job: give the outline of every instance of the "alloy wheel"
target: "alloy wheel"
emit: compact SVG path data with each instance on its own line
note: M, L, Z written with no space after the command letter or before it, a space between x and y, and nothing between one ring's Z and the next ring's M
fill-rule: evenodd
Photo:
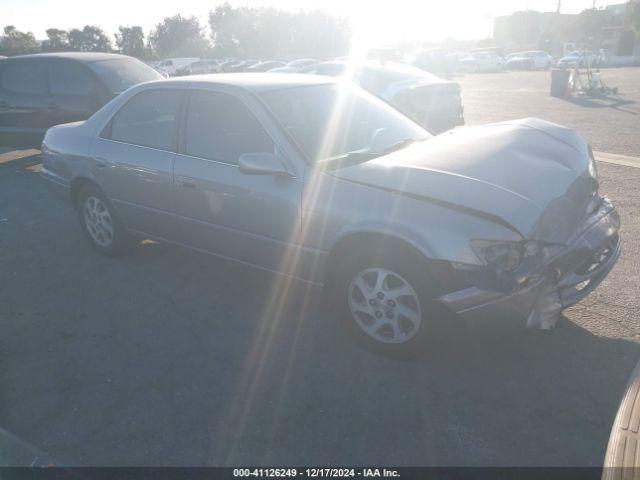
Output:
M102 247L109 247L113 241L114 237L114 231L113 220L107 208L101 200L93 195L86 198L83 209L84 218L86 227L89 234L95 243Z
M358 273L349 285L348 294L348 302L351 313L358 327L371 337L379 342L395 344L407 342L416 335L422 323L422 311L419 297L413 287L407 280L397 273L384 268L369 268Z

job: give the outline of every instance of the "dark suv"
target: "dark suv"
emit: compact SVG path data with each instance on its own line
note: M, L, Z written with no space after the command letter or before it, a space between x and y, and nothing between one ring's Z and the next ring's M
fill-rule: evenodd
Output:
M138 83L163 78L154 69L131 57L115 54L80 52L20 55L0 60L0 145L15 146L30 146L39 144L47 128L54 125L86 119L116 95Z

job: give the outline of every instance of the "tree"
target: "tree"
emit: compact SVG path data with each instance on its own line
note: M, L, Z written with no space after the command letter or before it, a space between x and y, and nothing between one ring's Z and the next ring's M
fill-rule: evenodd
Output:
M82 30L76 29L70 30L68 34L69 44L70 49L80 51L86 51L109 52L112 48L110 39L103 30L96 26L86 25Z
M318 11L296 13L291 20L288 47L288 57L297 57L331 58L348 54L350 44L351 32L350 26L347 20L329 15L329 14Z
M322 58L332 57L345 54L348 49L350 30L347 22L319 11L292 13L282 11L272 8L254 8L244 7L234 8L229 3L225 3L209 13L209 22L215 54L221 56L239 56L265 58L289 58L307 56Z
M126 55L130 55L135 57L142 58L146 56L144 41L144 34L141 26L133 26L131 27L119 26L119 33L115 33L116 40L116 44L120 52Z
M67 31L55 28L48 28L46 32L48 39L43 47L49 51L60 51L69 49L69 35Z
M208 51L210 46L207 40L203 34L202 29L196 17L184 17L180 15L176 15L172 17L166 17L161 23L157 24L155 28L149 35L149 42L156 54L161 57L204 56Z
M254 10L245 7L239 8L233 8L229 3L225 3L209 13L209 23L211 31L211 36L214 46L214 52L221 57L236 56L243 53L240 45L241 41L239 37L241 32L247 32L252 29L255 22Z
M39 51L39 45L32 32L22 32L16 29L15 26L10 25L4 27L4 35L0 37L0 53L4 55L16 55L20 54L33 53Z

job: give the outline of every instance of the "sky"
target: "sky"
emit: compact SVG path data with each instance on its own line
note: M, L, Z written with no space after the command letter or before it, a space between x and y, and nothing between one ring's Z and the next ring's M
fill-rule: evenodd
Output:
M471 40L491 37L493 17L521 10L556 11L558 0L387 0L380 1L332 0L228 0L232 6L270 6L290 11L311 10L323 10L335 15L349 18L355 30L368 42L377 46L407 41L438 41L451 37L461 40ZM165 17L179 13L185 16L196 15L203 25L207 26L207 13L225 0L163 0L147 1L125 0L0 0L0 27L13 24L20 30L33 32L38 39L46 38L45 29L52 27L67 29L81 27L87 24L98 25L111 35L117 31L119 25L141 25L146 33ZM577 13L594 5L594 0L561 0L561 13ZM603 7L609 4L621 3L627 0L595 0L596 7Z

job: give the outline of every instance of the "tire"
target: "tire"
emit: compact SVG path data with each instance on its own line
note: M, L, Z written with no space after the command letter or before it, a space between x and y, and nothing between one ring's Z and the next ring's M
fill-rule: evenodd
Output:
M636 471L640 466L640 460L636 453L637 445L640 440L640 434L636 427L640 421L640 412L637 407L640 403L640 361L635 367L626 388L611 430L603 467L602 480L612 480L625 478L626 473ZM629 479L638 476L630 475Z
M372 350L387 355L412 357L429 350L430 342L437 334L438 306L435 301L435 285L425 267L425 262L398 246L391 244L376 248L368 248L350 253L340 262L331 286L331 303L338 315L346 324L347 328L359 343ZM371 289L378 283L379 289ZM407 295L396 295L404 291Z
M115 210L102 191L96 185L87 185L82 188L77 197L76 207L80 224L85 236L94 250L104 255L111 256L116 256L124 252L130 244L130 237L124 226L118 217Z

